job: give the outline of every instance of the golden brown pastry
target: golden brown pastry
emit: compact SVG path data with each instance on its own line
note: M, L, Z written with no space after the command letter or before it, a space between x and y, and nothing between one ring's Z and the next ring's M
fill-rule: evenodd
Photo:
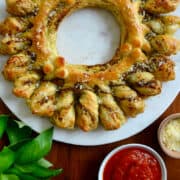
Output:
M57 108L54 115L53 115L52 119L52 123L61 128L72 129L75 127L75 119L76 119L75 115L74 102L74 98L73 91L69 90L65 90L67 91L63 91L58 95L57 100L57 105L56 103Z
M24 74L23 75L23 76L18 77L15 81L14 85L13 92L16 96L29 99L38 85L40 78L40 76L35 72L28 72Z
M37 9L40 2L40 0L6 0L7 7L7 11L12 14L15 15L20 16L24 16L30 13L34 13L36 11L36 7Z
M157 34L172 34L174 33L179 29L180 25L180 18L177 16L159 16L161 17L153 18L151 20L146 22L146 25L150 28L151 28L152 31Z
M125 123L126 119L122 111L111 94L111 92L109 88L107 86L101 85L98 93L100 104L99 111L100 115L99 113L100 120L103 126L106 130L111 130L116 129L120 127Z
M16 54L21 51L25 50L30 45L30 41L27 40L22 38L13 36L5 35L5 37L1 40L0 47L0 53L3 54L8 54L13 55L11 54Z
M176 54L179 51L180 47L180 41L168 35L157 35L156 37L152 38L151 43L153 49L157 52L161 54L168 55Z
M169 57L160 55L156 55L152 57L149 60L149 66L150 70L153 74L157 80L163 81L167 81L174 80L175 78L175 69L174 71L175 64Z
M126 115L129 116L135 117L138 114L143 112L145 107L145 104L143 99L137 95L136 91L132 90L131 88L126 85L121 85L117 86L114 86L113 89L113 93L120 106Z
M32 96L28 100L28 102L33 114L38 114L36 115L51 117L56 109L56 100L55 96L56 92L56 85L50 82L43 82L34 92Z
M161 81L167 81L175 79L174 63L170 58L171 55L178 53L180 46L180 41L173 37L174 33L179 29L180 23L180 18L176 16L163 14L173 11L177 8L179 0L139 0L135 1L129 0L6 0L7 10L10 15L0 24L0 34L2 37L0 40L0 54L7 54L12 55L8 60L2 71L5 79L14 82L13 92L17 97L22 97L26 99L32 112L40 116L50 117L52 123L61 128L70 129L74 129L75 125L85 131L91 131L98 127L99 122L108 130L117 129L123 125L127 117L133 117L144 111L145 106L144 97L153 96L161 92ZM103 8L111 12L116 19L121 29L120 43L115 54L109 62L99 65L89 66L68 64L65 58L57 50L56 45L57 29L59 25L65 17L78 10L87 7L98 7Z
M83 130L85 131L89 131L97 128L99 120L98 113L98 107L99 107L98 103L98 99L95 93L89 90L83 90L79 98L78 103L76 106L77 116L77 120L76 122L79 127Z
M154 54L153 56L149 57L149 59L147 61L143 62L139 62L134 65L132 69L129 73L134 73L138 71L141 72L149 72L153 74L156 80L163 81L167 81L174 80L175 78L175 63L171 60L169 56L167 56L160 54ZM121 83L120 85L122 85Z
M15 34L26 31L28 27L30 27L31 24L29 20L30 19L18 17L8 17L3 21L5 22L1 22L0 25L0 33L3 35L9 34L10 35Z
M17 78L21 76L27 72L28 70L28 65L29 65L31 60L30 57L22 53L20 53L15 55L14 55L10 57L5 65L3 72L4 77L8 80L13 81Z
M161 83L160 81L155 79L154 75L148 72L136 72L127 76L127 81L131 87L135 89L139 94L146 96L151 96L159 94L161 91Z
M144 5L145 10L147 10L149 12L157 14L162 13L167 13L175 10L176 9L179 2L179 0L147 0L145 3L145 7Z

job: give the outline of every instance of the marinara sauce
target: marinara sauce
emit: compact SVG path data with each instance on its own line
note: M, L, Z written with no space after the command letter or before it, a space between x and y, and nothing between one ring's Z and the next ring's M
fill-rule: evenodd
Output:
M129 148L127 149L121 150L115 154L115 155L110 158L105 167L103 174L103 180L161 180L162 177L160 165L158 161L152 154L145 150L140 148Z

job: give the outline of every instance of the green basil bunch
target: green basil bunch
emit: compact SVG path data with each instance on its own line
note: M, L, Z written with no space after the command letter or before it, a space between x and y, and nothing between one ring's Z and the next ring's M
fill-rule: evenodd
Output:
M32 131L29 127L24 125L22 122L9 119L9 116L5 115L0 115L0 139L5 132L9 140L9 145L4 147L0 153L0 180L46 180L51 178L51 177L59 175L62 171L62 169L49 169L53 166L51 163L43 158L51 149L52 144L53 128L50 128L44 131L36 137L32 139Z

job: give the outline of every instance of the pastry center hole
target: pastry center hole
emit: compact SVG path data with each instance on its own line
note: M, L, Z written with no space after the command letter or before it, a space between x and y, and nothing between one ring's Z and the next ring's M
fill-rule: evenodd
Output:
M116 20L113 15L109 12L103 9L95 8L86 8L75 12L63 20L58 29L57 38L57 47L59 54L65 58L68 63L73 64L82 64L89 65L102 64L108 62L114 55L116 50L119 45L120 41L120 28Z

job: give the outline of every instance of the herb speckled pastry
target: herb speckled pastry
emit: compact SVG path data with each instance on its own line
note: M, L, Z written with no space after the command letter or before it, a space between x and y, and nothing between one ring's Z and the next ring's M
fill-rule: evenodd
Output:
M4 67L3 74L6 80L13 81L14 85L13 92L16 96L25 98L29 106L33 113L42 116L49 117L51 122L60 128L73 129L77 126L85 131L90 131L96 129L100 123L107 130L111 130L119 128L126 122L127 117L134 117L138 114L143 112L145 107L144 97L158 95L161 91L161 82L175 79L174 62L170 59L170 55L175 54L180 50L180 41L173 37L180 25L180 17L164 14L176 10L179 0L138 0L134 1L128 0L6 0L7 8L9 15L4 21L0 23L0 33L3 37L0 41L0 54L7 54L11 55ZM65 59L57 51L56 44L57 28L64 17L69 15L77 10L86 7L98 7L106 9L112 13L118 22L121 29L120 43L113 58L107 63L100 65L89 66L68 64Z

